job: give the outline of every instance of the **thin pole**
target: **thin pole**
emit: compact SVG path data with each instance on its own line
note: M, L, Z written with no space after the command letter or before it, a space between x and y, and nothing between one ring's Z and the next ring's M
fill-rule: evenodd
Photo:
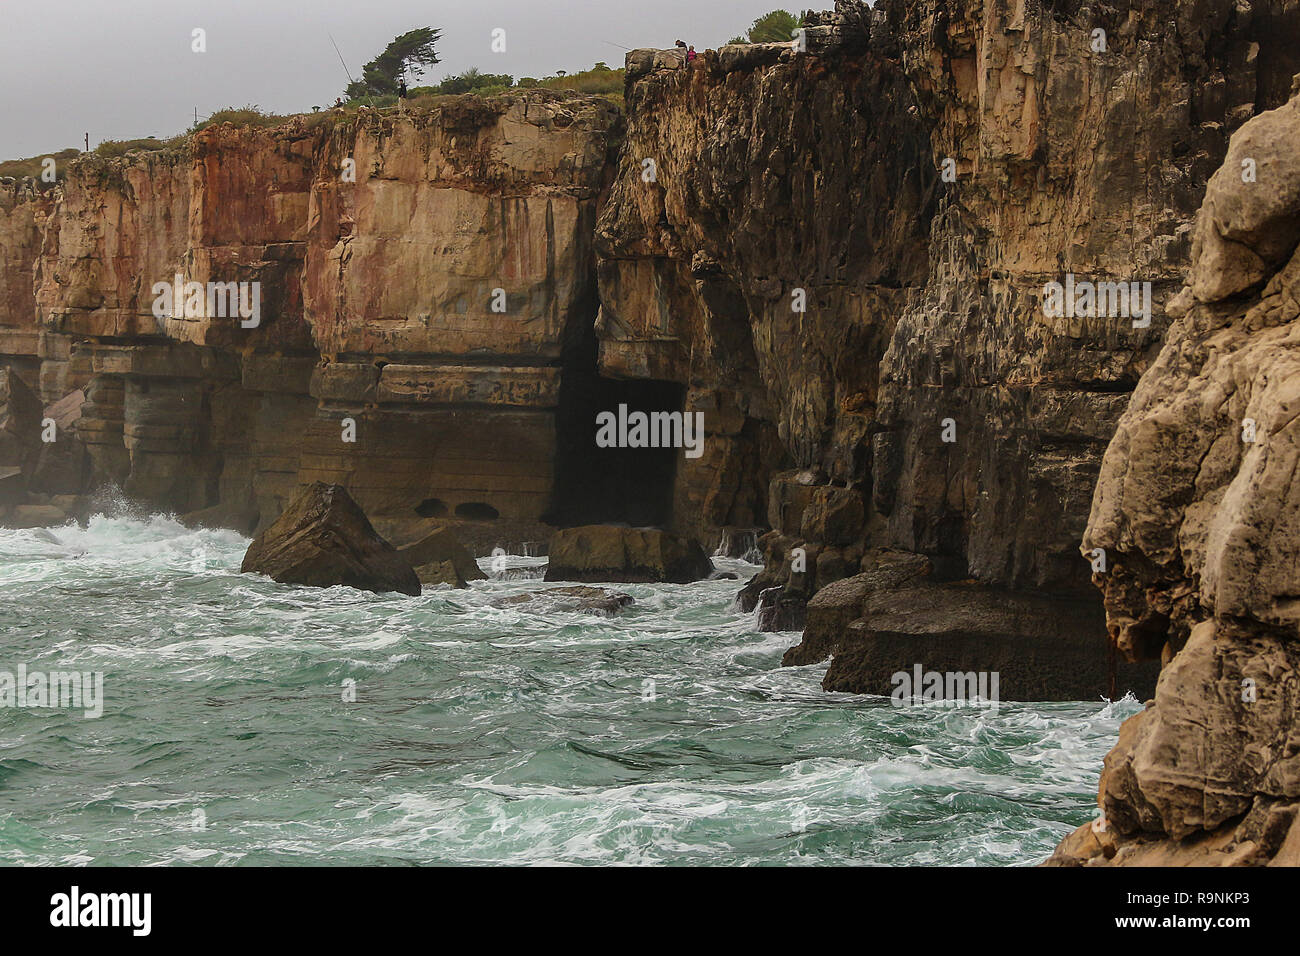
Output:
M327 35L348 77L350 86L355 81L340 52L331 34L327 30ZM374 106L367 94L366 99L368 105Z

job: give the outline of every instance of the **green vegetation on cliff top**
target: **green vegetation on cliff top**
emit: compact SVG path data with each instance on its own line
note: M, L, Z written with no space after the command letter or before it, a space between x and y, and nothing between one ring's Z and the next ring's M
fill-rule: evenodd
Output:
M424 66L440 62L434 49L441 32L424 26L395 38L378 56L363 67L362 79L348 84L349 102L327 109L317 106L310 113L280 114L265 112L255 105L221 109L192 125L186 132L166 139L103 140L93 151L98 157L115 158L133 151L157 151L182 143L186 137L211 126L229 123L239 126L268 127L282 124L296 115L305 117L310 125L353 116L361 105L383 110L397 105L397 82L406 72L420 76ZM435 108L446 96L473 94L485 96L514 94L537 88L602 96L623 108L625 70L612 68L602 61L588 69L570 75L564 71L540 78L481 73L476 67L444 78L438 84L412 87L408 92L408 107L418 110ZM804 20L784 10L775 10L755 20L745 36L732 39L732 43L772 42L790 39L793 32ZM67 163L83 154L79 149L71 148L44 155L0 162L0 177L39 179L47 156L56 160L56 180L63 180Z

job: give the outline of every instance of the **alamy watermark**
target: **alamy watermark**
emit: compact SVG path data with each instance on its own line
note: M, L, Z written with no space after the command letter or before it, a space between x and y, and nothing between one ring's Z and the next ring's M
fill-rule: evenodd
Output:
M939 703L949 706L970 704L988 708L991 714L997 712L999 701L999 673L995 671L942 672L925 670L922 664L916 663L911 671L899 671L891 675L891 683L894 688L890 700L895 707L909 706L916 703Z
M627 404L619 404L617 412L603 411L596 415L596 445L601 448L684 448L686 458L699 458L703 452L704 430L704 412L657 412L629 411Z
M241 328L257 328L260 324L260 305L261 299L260 282L185 282L183 274L177 273L172 283L160 281L152 285L151 292L155 296L151 310L156 319L228 318L239 316Z
M1133 318L1133 328L1147 328L1151 324L1152 282L1095 282L1091 280L1077 280L1073 273L1066 273L1064 282L1050 281L1043 286L1043 314L1050 318L1074 317L1089 318L1118 317Z
M150 936L152 893L107 893L81 892L79 886L73 885L68 893L56 893L50 897L51 912L49 918L50 926L58 928L98 927L130 928L134 937Z
M56 671L48 672L28 670L25 664L19 664L16 673L0 669L0 708L41 709L82 709L86 719L100 718L103 713L103 672Z

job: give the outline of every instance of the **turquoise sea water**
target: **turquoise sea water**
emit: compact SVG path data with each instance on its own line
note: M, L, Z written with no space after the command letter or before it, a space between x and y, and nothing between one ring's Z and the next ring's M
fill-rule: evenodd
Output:
M46 532L0 530L0 671L103 671L105 703L98 720L72 710L0 708L0 864L602 864L1036 864L1062 836L1094 814L1097 773L1122 719L1140 707L1133 701L1002 705L996 714L973 708L894 708L886 699L824 693L818 685L825 667L780 668L780 655L799 635L762 633L731 602L754 565L714 559L742 577L683 586L623 585L637 603L615 618L490 605L503 595L540 588L541 559L511 558L507 579L476 582L470 591L429 590L421 598L285 586L237 571L248 541L233 533L186 529L167 517L105 518ZM355 702L344 701L347 680L355 681Z

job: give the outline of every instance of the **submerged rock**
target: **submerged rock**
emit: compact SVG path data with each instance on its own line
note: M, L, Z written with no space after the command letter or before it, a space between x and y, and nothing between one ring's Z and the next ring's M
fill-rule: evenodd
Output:
M551 539L545 581L591 581L688 583L706 578L715 570L700 542L657 529L637 529L603 525L590 525L558 531Z
M487 575L481 570L473 556L461 543L451 528L438 528L415 543L399 549L398 553L412 565L422 584L449 584L456 588L468 588L468 581L485 579Z
M281 583L321 587L344 585L362 590L420 595L420 581L408 561L376 533L362 510L343 487L316 482L299 492L278 519L251 543L240 570L264 574Z
M630 595L608 589L585 586L570 586L535 591L506 596L492 602L493 606L504 607L524 605L539 611L554 611L588 613L612 616L635 602Z

